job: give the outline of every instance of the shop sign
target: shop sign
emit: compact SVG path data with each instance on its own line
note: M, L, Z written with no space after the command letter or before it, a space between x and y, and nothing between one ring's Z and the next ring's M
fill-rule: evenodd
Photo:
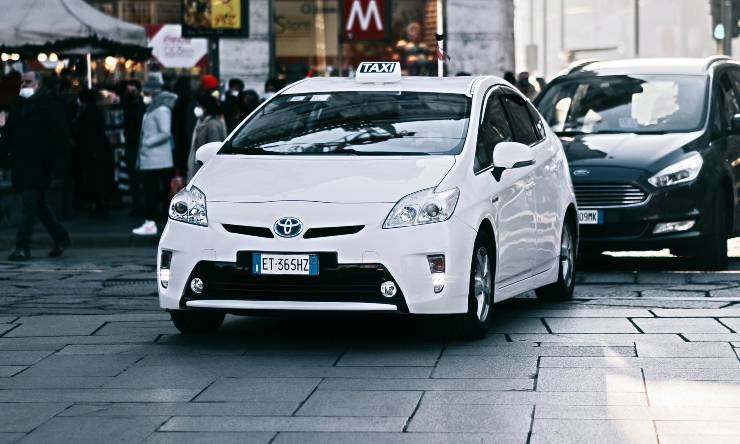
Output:
M358 40L386 40L390 34L390 17L391 9L390 0L342 0L342 36L345 41Z
M152 49L152 55L164 68L190 68L198 64L208 53L208 46L207 39L199 38L183 38L181 25L175 24L169 24L161 26L151 26L147 29L149 37L149 45Z
M248 0L181 0L182 7L181 16L182 29L184 37L247 37L249 33L248 28L249 17Z

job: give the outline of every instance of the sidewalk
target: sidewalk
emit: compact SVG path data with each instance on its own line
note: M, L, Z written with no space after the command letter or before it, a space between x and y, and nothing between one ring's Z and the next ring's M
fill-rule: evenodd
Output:
M138 226L144 221L140 218L129 216L128 210L112 211L106 219L95 219L85 214L78 214L61 220L62 225L70 232L72 243L70 248L112 248L157 246L159 236L143 237L135 236L131 233L132 229ZM53 242L43 225L37 222L31 248L49 248L53 247ZM9 251L14 247L16 231L15 227L0 228L0 251Z

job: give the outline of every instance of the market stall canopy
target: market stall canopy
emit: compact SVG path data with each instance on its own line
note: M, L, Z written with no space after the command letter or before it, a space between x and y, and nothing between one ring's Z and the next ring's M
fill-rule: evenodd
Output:
M146 33L143 27L120 20L105 14L82 0L0 0L0 9L2 16L0 23L0 51L32 55L42 52L58 52L64 54L76 54L91 53L95 55L107 55L120 56L140 60L148 59L150 52L147 43Z

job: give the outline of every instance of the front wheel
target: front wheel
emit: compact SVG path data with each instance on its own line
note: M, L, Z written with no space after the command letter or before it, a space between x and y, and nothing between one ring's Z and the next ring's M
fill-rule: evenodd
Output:
M169 312L173 323L180 333L188 335L215 333L219 329L223 322L226 313L215 311L201 311L179 310L173 310Z
M572 226L567 222L565 222L561 236L561 243L559 259L559 263L558 280L554 283L538 289L535 292L538 299L546 301L562 301L572 299L575 284L576 246L576 239L574 235Z
M486 234L480 233L474 245L471 268L468 302L468 313L450 316L446 321L446 328L448 336L454 339L463 339L468 340L479 339L488 332L491 308L493 303L494 271L495 270L492 243Z

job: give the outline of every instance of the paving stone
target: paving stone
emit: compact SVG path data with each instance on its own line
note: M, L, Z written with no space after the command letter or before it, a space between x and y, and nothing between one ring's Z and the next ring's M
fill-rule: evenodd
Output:
M105 322L99 318L94 316L35 316L20 318L17 322L21 324L19 327L8 333L3 337L47 336L80 335L90 335Z
M512 334L511 338L513 342L529 342L552 343L586 343L594 345L610 345L627 346L632 345L636 342L646 341L664 343L684 343L685 341L677 334L584 334L576 333L574 334L551 334L547 335L537 334Z
M33 366L25 372L29 376L115 376L135 363L140 357L128 355L103 355L86 357L71 355L55 355L47 358Z
M155 432L148 437L144 442L146 444L209 444L213 443L226 444L267 444L273 442L273 439L276 434L275 432Z
M280 432L272 443L277 444L342 444L346 443L359 444L374 444L378 443L389 444L479 444L484 443L511 444L525 444L527 440L526 434L513 434L497 433L493 434L477 433L350 433L293 432Z
M644 369L645 378L658 381L669 380L702 381L740 381L740 371L735 368L671 368L651 367Z
M645 309L623 308L584 308L581 306L576 306L571 308L555 309L542 309L524 310L516 313L517 317L552 318L624 318L631 318L642 317L653 318L654 316L649 310Z
M193 417L173 416L158 430L165 431L245 431L314 431L337 432L401 432L405 424L407 418L383 417L378 418L370 417L247 417L225 416L211 417L207 416Z
M676 406L651 407L643 406L560 406L543 404L536 407L535 418L554 419L610 420L669 420L692 421L706 420L710 421L735 420L740 417L740 408L718 407L705 406L700 409L688 409L684 407Z
M553 333L639 333L627 319L621 318L547 318L545 321Z
M635 368L540 368L537 380L537 391L547 392L552 391L588 391L621 392L644 392L644 387L640 370Z
M736 333L740 333L740 318L725 318L723 317L718 320L727 327L731 329Z
M55 389L10 389L0 390L0 402L36 403L41 402L57 403L64 402L168 402L189 401L199 393L195 390L182 389Z
M69 406L69 404L63 403L28 403L24 404L12 403L0 403L0 432L19 432L26 433L31 431L59 413Z
M576 358L570 357L543 357L540 361L540 368L632 368L737 368L740 372L740 362L736 357L728 358L693 358L689 357L677 358L643 357L638 357L634 358L628 357L580 357Z
M14 375L18 373L27 368L26 366L6 366L2 365L4 366L0 366L0 377L4 378L13 376Z
M670 299L679 298L704 298L707 296L707 292L703 291L688 291L666 290L645 290L640 293L641 297L644 298Z
M566 406L573 405L593 406L614 405L647 406L647 398L643 392L626 392L584 391L580 392L576 391L549 392L543 391L494 392L486 391L427 391L424 396L424 402L439 404L471 404L494 405L535 405L539 406L544 405Z
M19 433L0 433L0 444L9 444L18 442L21 439L25 436L25 434Z
M502 433L519 433L526 434L529 430L533 406L509 406L504 410L492 405L474 405L460 404L450 405L431 403L423 401L409 424L408 431L413 432L479 432Z
M740 288L730 288L728 289L722 289L714 290L710 291L710 297L715 298L725 298L736 299L740 298Z
M728 333L729 330L713 319L705 318L686 318L674 319L662 318L648 319L643 318L634 320L640 329L646 333Z
M318 385L321 380L316 378L229 378L217 380L197 397L197 401L254 401L281 402L292 401L299 402L305 400Z
M0 365L31 365L51 354L49 351L0 351Z
M695 283L705 283L728 282L730 283L740 281L740 274L736 271L728 271L724 272L710 272L694 273L690 275L690 282Z
M623 272L602 273L596 272L591 272L584 275L583 279L583 283L590 284L596 283L601 284L627 284L634 283L636 279L635 273Z
M696 357L700 358L707 357L726 357L730 358L735 356L730 346L725 342L683 343L685 344L666 344L646 343L640 342L636 347L638 357Z
M633 346L611 347L577 346L550 346L540 347L533 344L523 344L513 343L508 345L488 346L484 346L452 345L447 347L443 354L447 356L635 356L635 351Z
M388 350L387 346L375 347L353 347L345 353L337 363L338 366L433 366L437 360L443 347L439 346L428 347L406 350L402 349L394 350Z
M158 335L153 335L139 336L132 335L128 336L120 337L107 336L103 337L93 336L69 336L47 337L16 337L12 338L4 337L0 338L0 350L57 350L66 345L79 344L106 344L129 343L153 343L156 339Z
M319 389L332 390L419 390L423 391L430 390L469 390L502 391L533 390L534 380L529 378L509 379L500 378L494 379L443 379L439 378L421 379L406 378L402 379L362 379L340 378L326 378L319 384Z
M535 419L533 426L531 443L570 443L574 442L612 444L632 443L639 444L646 443L657 444L657 440L652 422L648 421L626 420L589 420Z
M682 421L660 420L655 423L659 436L670 435L679 435L696 433L698 431L706 435L719 436L733 436L740 442L740 421L738 416L729 421L721 421L717 420L705 421Z
M295 415L300 416L347 416L358 417L362 416L389 417L411 417L422 395L421 391L387 391L317 390L305 401Z
M537 357L499 357L477 356L442 356L439 361L437 366L434 370L433 377L436 378L528 378L536 373Z
M591 300L584 303L587 306L608 306L635 307L641 307L653 309L718 309L726 306L727 302L723 300L714 300L711 298L701 297L703 298L667 298L629 298L621 299Z
M503 319L493 319L491 326L491 333L546 333L548 332L545 326L540 319L534 318L507 318Z
M57 417L50 420L36 429L20 442L69 442L73 443L94 442L141 442L159 426L167 418L159 417L113 418L85 418Z
M651 310L659 317L679 317L697 318L702 317L740 317L740 308L722 308L720 309L659 309Z
M659 435L660 443L663 444L693 444L700 443L725 444L737 444L738 438L735 436L729 435L723 436L719 435L703 434L705 435L695 433L689 434L677 435L669 434L665 434Z
M637 284L683 284L688 282L690 276L684 273L648 272L640 271L637 275Z
M740 385L737 381L733 382L723 381L692 381L660 380L646 379L647 389L651 404L655 406L677 406L696 407L700 408L704 406L721 407L740 407Z
M169 402L147 403L127 403L123 402L111 403L83 403L75 405L63 412L62 416L106 416L118 417L141 416L290 416L299 406L299 402L271 402L261 401L259 402Z

